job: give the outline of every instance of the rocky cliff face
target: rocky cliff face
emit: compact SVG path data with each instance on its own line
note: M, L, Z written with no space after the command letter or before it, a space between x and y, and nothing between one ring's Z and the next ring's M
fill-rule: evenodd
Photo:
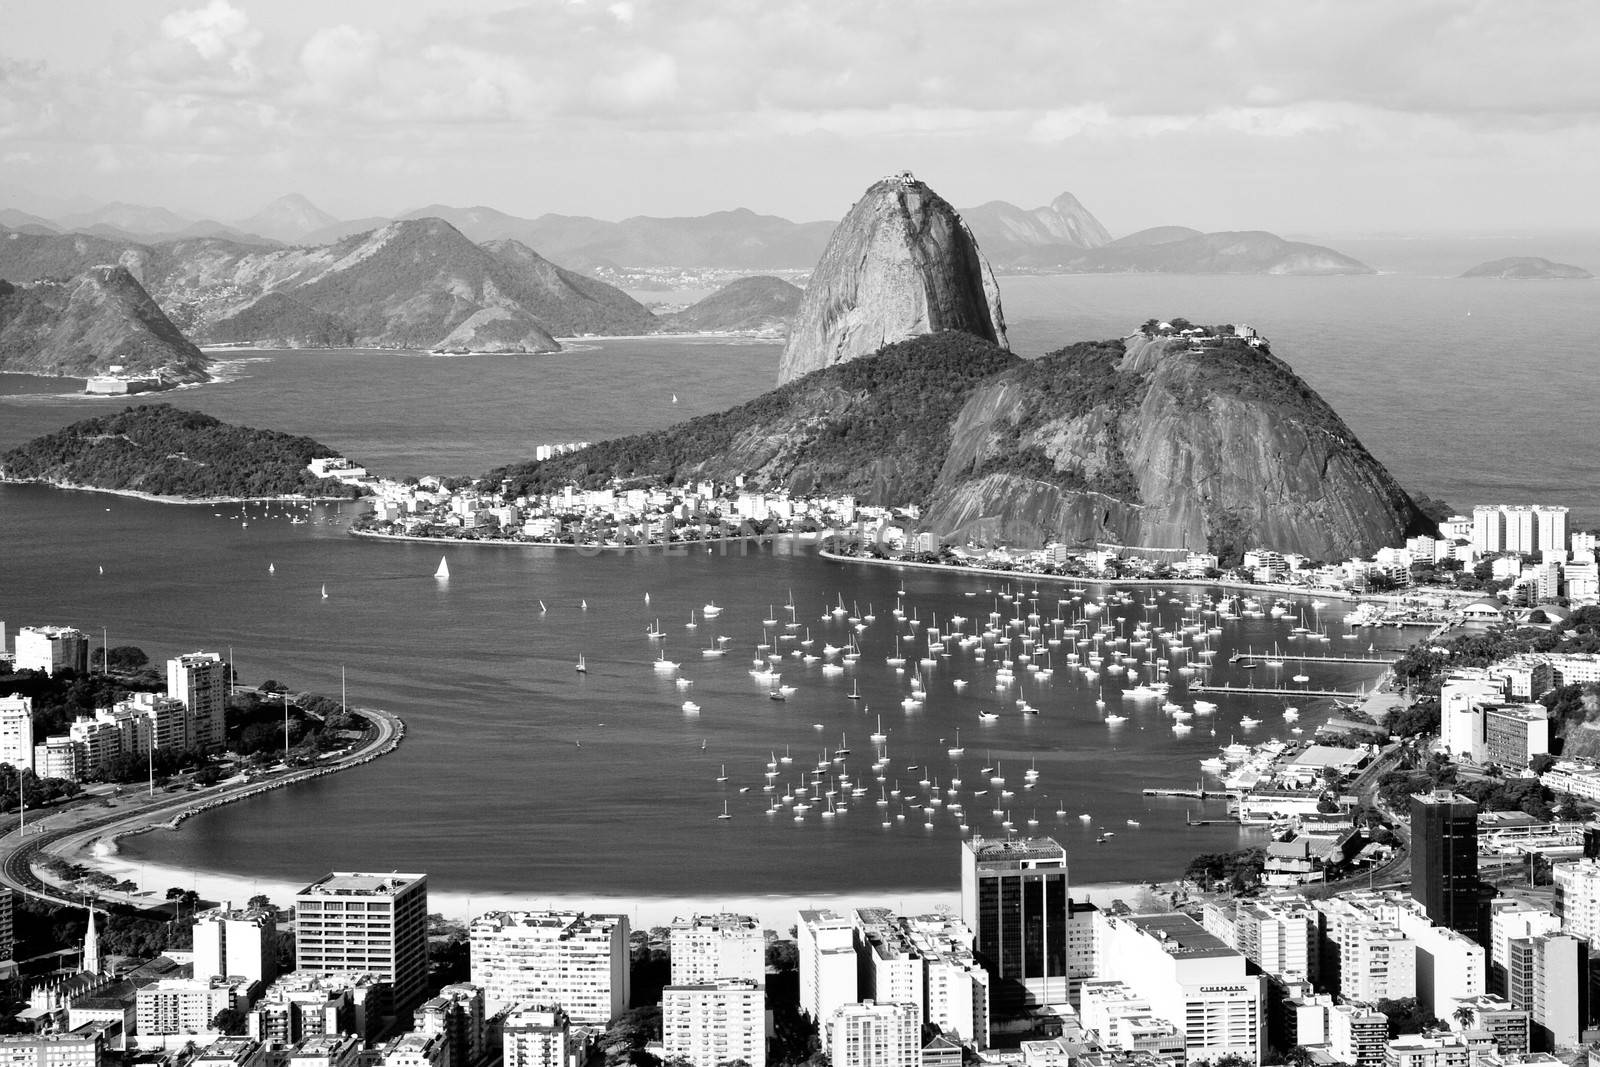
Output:
M64 280L40 281L20 287L0 282L0 370L52 375L87 376L105 372L112 366L122 366L129 374L158 374L170 384L208 381L208 358L186 339L127 269L119 265L92 268Z
M954 209L924 183L908 178L887 178L873 184L834 231L808 285L780 364L780 384L827 366L874 353L887 344L942 330L958 330L1005 347L1005 327L996 284L970 232Z
M1194 352L1182 341L1136 337L1122 345L1078 345L1000 376L973 391L953 426L951 447L925 516L925 525L947 540L1037 545L1056 540L1082 545L1104 543L1216 552L1227 558L1255 546L1329 559L1368 554L1426 525L1415 504L1324 401L1270 352L1238 342Z

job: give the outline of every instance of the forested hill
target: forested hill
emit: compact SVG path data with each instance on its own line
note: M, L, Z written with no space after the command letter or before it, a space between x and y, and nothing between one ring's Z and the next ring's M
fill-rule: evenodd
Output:
M288 496L355 497L358 491L333 480L314 478L306 468L311 459L337 455L336 451L308 437L226 424L211 416L162 404L130 406L119 413L82 420L0 455L0 478L16 481L31 481L188 499L253 498Z
M985 379L1023 361L989 342L958 331L944 331L889 345L872 357L839 364L800 377L731 410L704 416L663 430L608 441L540 463L512 465L489 473L490 484L509 479L515 490L551 491L570 481L596 487L616 478L684 483L704 479L731 482L742 474L748 488L855 494L865 503L889 505L922 499L930 492L951 444L951 425L970 392Z

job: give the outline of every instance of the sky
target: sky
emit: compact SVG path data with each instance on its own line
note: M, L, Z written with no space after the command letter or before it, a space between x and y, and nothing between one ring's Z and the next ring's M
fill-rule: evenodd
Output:
M1600 228L1600 17L1593 0L1122 0L285 0L0 0L0 204L55 215L113 200L158 205L195 217L240 220L279 195L297 191L339 218L397 213L431 203L485 205L519 215L691 215L738 206L799 219L838 219L874 178L909 168L959 207L999 199L1034 208L1069 190L1116 235L1161 224L1315 235L1463 233L1468 235Z

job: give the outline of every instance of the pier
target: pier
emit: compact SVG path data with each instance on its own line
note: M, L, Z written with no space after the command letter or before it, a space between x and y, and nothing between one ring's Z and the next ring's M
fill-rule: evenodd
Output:
M1153 797L1170 797L1205 800L1210 799L1237 799L1240 795L1238 791L1197 788L1175 788L1153 787L1142 789L1142 795Z
M1250 654L1250 658L1257 661L1268 659L1302 662L1353 663L1367 663L1388 666L1398 662L1398 657L1387 657L1368 654L1368 655L1341 656L1335 655L1299 655L1275 652L1271 654Z
M1229 684L1198 684L1192 683L1187 687L1189 693L1218 693L1236 695L1276 696L1297 697L1322 697L1347 700L1363 700L1367 694L1356 691L1346 691L1303 688L1284 688L1241 686Z

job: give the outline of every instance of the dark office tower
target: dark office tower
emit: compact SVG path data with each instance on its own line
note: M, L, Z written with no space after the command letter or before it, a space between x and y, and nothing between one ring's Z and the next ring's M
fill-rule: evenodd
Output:
M1411 796L1411 896L1423 905L1429 918L1439 925L1448 927L1477 940L1479 932L1477 845L1477 804L1448 790L1436 790L1431 793Z
M1068 870L1064 848L1050 838L1019 838L992 840L976 837L963 843L962 917L976 937L975 951L993 980L995 1015L1002 1017L1019 1015L1029 1006L1066 1002L1069 996L1068 931L1071 911L1068 893Z

